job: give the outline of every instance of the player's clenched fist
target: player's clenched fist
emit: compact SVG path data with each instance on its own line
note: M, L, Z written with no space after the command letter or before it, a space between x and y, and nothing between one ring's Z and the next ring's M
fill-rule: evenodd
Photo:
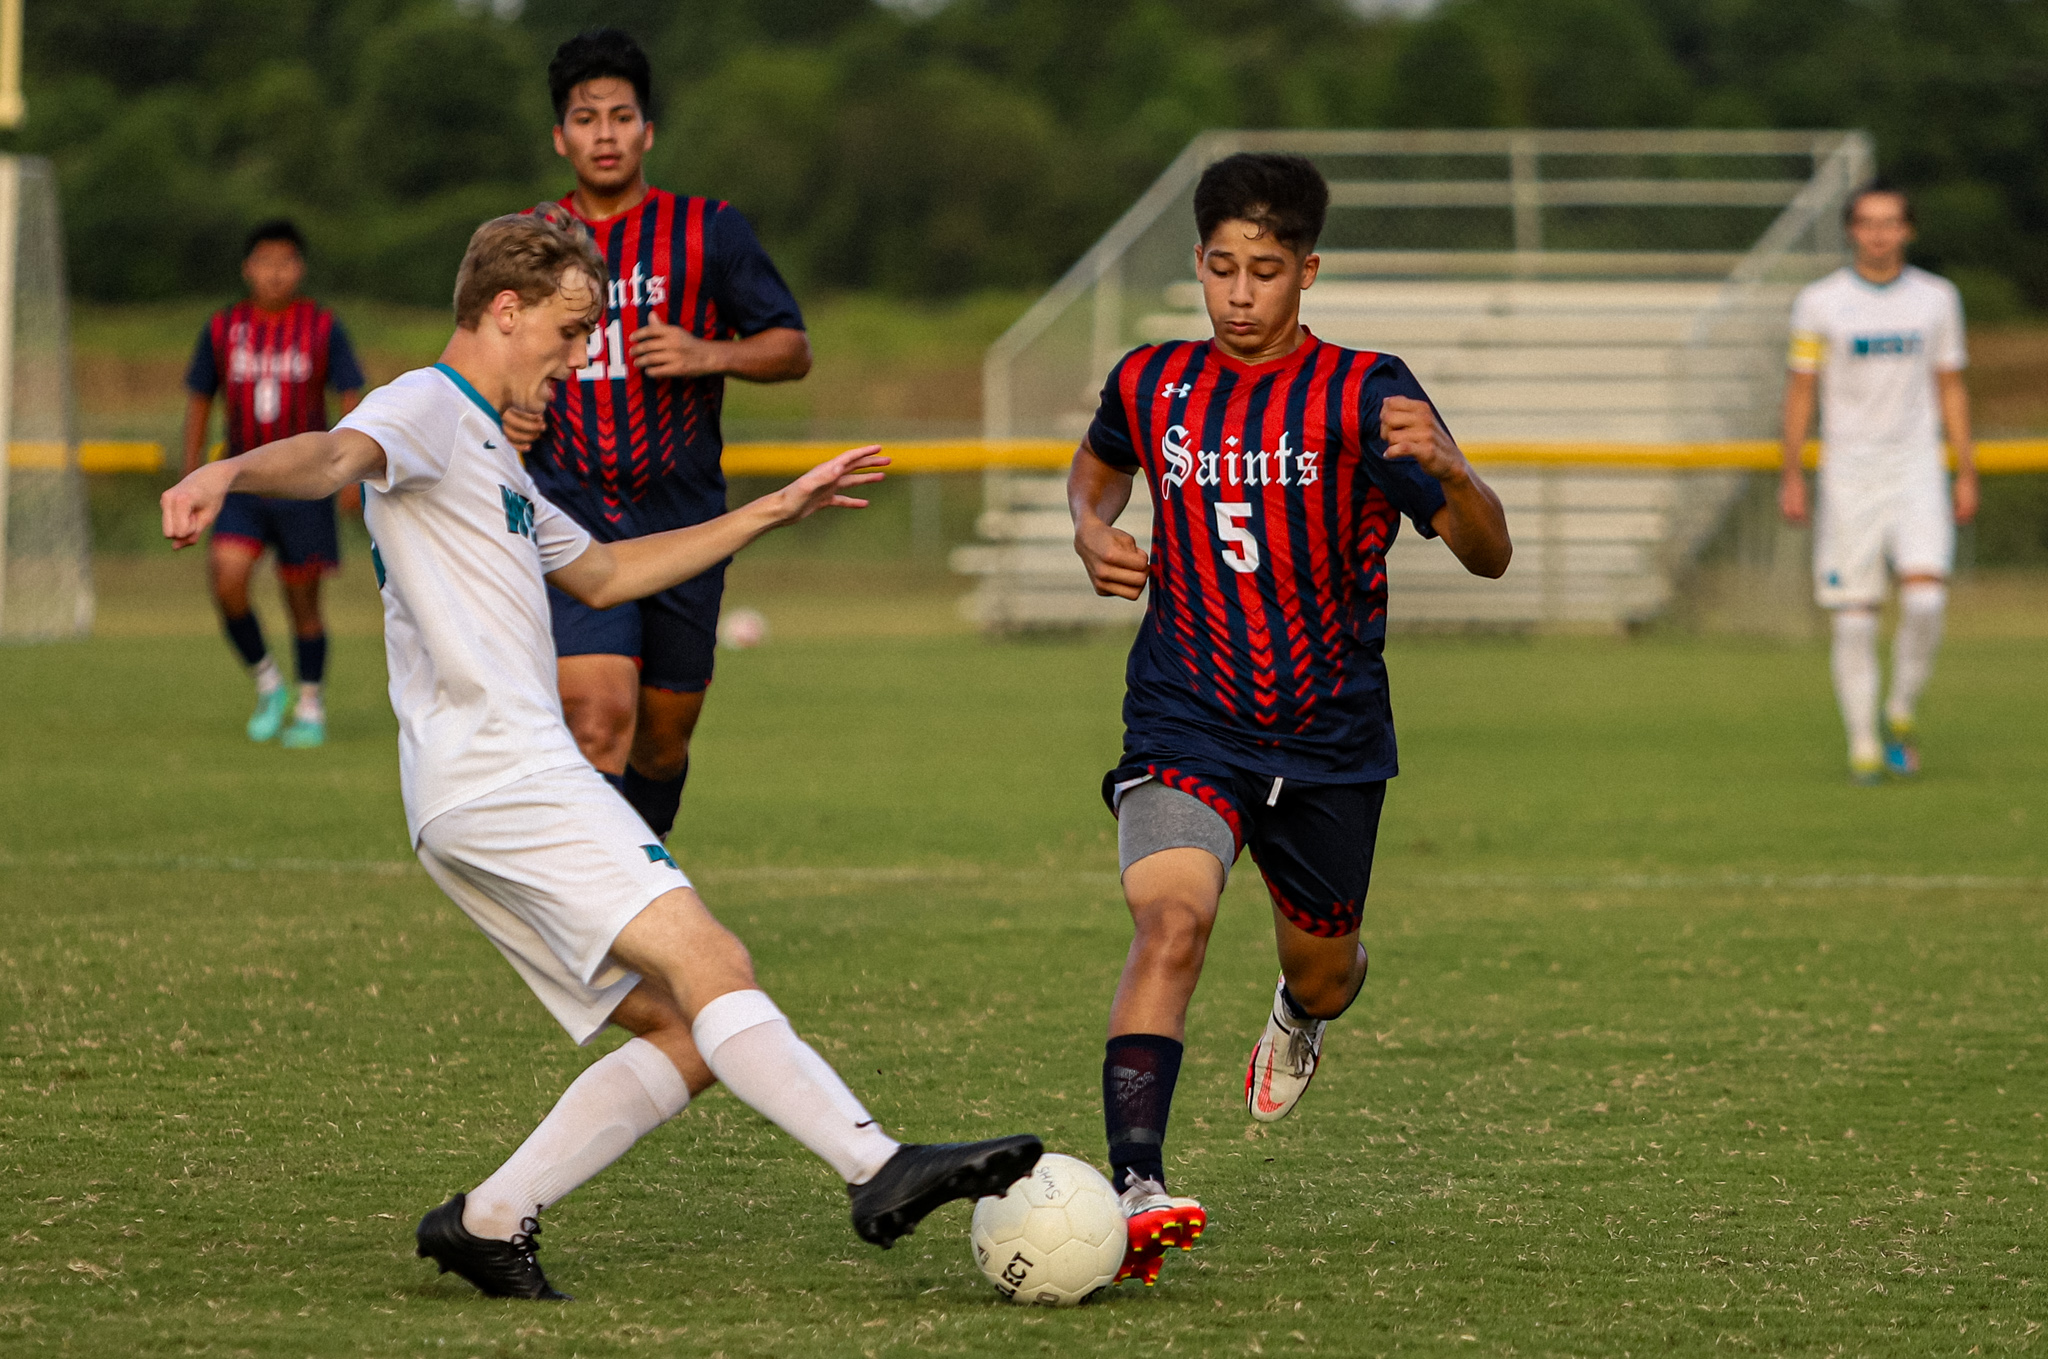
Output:
M225 460L203 466L163 493L160 499L163 532L176 549L192 545L219 514L236 470Z
M1386 458L1412 458L1424 471L1441 480L1457 475L1467 468L1464 456L1439 419L1434 409L1428 401L1402 396L1387 396L1381 405L1381 436L1387 443Z
M502 414L501 425L509 443L522 454L528 453L545 431L547 419L545 410L531 410L517 406L508 406Z
M1084 522L1076 531L1075 548L1083 561L1095 592L1101 596L1114 596L1132 600L1139 598L1148 580L1150 559L1130 534L1097 519Z

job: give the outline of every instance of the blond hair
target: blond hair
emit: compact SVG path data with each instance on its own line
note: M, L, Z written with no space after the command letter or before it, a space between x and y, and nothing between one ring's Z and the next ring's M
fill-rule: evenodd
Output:
M474 329L497 296L508 289L517 293L523 305L535 305L560 290L564 275L572 270L588 275L593 287L589 319L594 323L603 315L606 275L605 265L585 227L557 204L545 203L528 212L497 217L481 225L471 237L457 275L454 296L455 317L458 327Z

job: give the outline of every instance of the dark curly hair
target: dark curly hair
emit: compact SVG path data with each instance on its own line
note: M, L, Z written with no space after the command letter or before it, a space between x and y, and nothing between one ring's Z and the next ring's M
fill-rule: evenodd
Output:
M548 67L549 88L558 124L563 118L570 95L576 86L592 79L619 78L632 84L642 116L652 121L651 80L649 60L632 37L614 28L595 28L580 33L559 45Z

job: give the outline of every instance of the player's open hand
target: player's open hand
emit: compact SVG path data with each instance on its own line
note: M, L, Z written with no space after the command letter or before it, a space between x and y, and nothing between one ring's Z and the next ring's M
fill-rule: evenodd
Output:
M163 532L176 550L193 545L218 516L237 471L229 460L204 465L168 489L160 498Z
M797 522L826 507L865 508L870 502L844 493L852 488L881 481L886 474L881 470L892 461L880 453L881 445L869 445L845 452L815 467L777 493L778 523L785 525Z
M1412 459L1426 472L1441 481L1460 475L1469 469L1464 456L1428 401L1408 397L1390 396L1383 400L1381 408L1381 437L1388 443L1384 457L1391 459Z
M630 342L631 360L646 376L673 379L709 376L723 371L724 347L716 342L704 340L683 327L650 320L637 327Z
M523 455L528 453L546 429L546 410L534 411L518 406L509 406L503 413L501 424L508 442Z
M1091 517L1076 528L1075 548L1085 565L1091 584L1098 595L1137 600L1145 588L1149 574L1149 559L1131 534Z

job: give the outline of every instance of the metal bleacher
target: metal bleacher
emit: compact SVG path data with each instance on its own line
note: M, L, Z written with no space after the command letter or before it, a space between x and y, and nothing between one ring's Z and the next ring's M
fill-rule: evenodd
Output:
M1204 166L1241 149L1309 154L1332 182L1319 280L1304 296L1303 322L1324 340L1404 357L1508 507L1517 546L1514 568L1498 583L1469 577L1441 545L1406 533L1390 553L1391 617L1400 625L1613 628L1639 623L1668 608L1688 566L1741 491L1744 472L1716 464L1715 449L1772 437L1781 387L1785 322L1794 290L1842 262L1841 205L1872 168L1869 140L1857 132L1214 132L1197 139L1108 234L988 352L983 377L988 438L1078 440L1113 361L1136 343L1210 335L1193 269L1192 190ZM998 467L988 471L979 542L956 552L955 568L981 579L967 608L994 629L1135 620L1137 606L1093 596L1072 553L1060 476ZM1150 520L1141 485L1121 524L1145 542Z

